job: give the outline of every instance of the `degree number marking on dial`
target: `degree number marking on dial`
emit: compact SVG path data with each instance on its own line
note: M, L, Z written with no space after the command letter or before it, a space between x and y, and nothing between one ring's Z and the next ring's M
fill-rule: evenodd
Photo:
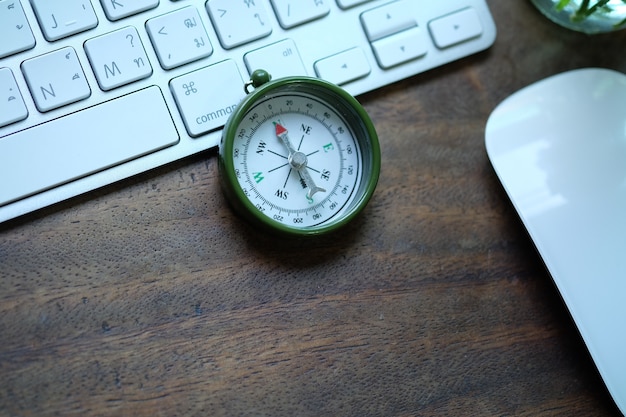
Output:
M261 101L248 111L240 124L234 141L233 156L237 178L244 193L260 212L275 221L294 227L314 226L326 222L342 212L354 198L356 189L361 180L362 168L359 144L347 122L328 104L319 99L304 93L277 93Z

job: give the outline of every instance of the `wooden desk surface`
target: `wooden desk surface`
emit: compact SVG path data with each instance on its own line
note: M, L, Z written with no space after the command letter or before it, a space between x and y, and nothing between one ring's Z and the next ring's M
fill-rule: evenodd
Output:
M484 148L484 125L491 110L509 94L535 81L564 70L588 66L601 66L626 71L626 32L591 37L563 30L541 17L528 1L489 1L500 32L491 50L359 97L375 122L382 140L383 168L376 194L362 216L342 234L308 243L292 244L256 233L231 212L218 186L216 152L200 155L0 226L0 416L166 416L183 415L212 416L619 416L568 314L492 170Z

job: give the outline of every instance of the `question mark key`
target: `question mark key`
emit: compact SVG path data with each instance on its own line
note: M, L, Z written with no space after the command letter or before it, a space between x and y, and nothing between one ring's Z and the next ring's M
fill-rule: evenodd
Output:
M99 85L102 90L107 91L151 76L153 71L138 33L134 27L126 27L85 41L85 49L86 53Z

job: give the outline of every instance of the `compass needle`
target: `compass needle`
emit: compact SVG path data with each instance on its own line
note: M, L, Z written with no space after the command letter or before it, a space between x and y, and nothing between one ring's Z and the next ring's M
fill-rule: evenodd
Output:
M288 130L283 126L281 124L275 123L275 128L277 136L289 150L288 160L292 167L298 171L309 189L307 196L310 199L316 192L327 192L323 187L318 187L308 171L307 166L308 160L307 155L302 152L295 150L288 137Z
M318 192L325 192L327 191L323 188L316 186L306 167L300 171L304 178L304 180L307 185L309 189L308 194L307 192L307 197L312 198L313 195Z
M275 127L276 135L281 142L287 147L289 154L289 158L291 158L294 153L296 153L295 149L291 143L288 134L288 130L280 124L279 123L275 123Z

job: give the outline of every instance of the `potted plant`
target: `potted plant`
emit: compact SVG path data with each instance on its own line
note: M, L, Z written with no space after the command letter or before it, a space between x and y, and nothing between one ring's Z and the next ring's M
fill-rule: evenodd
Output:
M626 28L626 0L531 0L534 5L546 16L555 22L567 28L590 34L607 32Z

